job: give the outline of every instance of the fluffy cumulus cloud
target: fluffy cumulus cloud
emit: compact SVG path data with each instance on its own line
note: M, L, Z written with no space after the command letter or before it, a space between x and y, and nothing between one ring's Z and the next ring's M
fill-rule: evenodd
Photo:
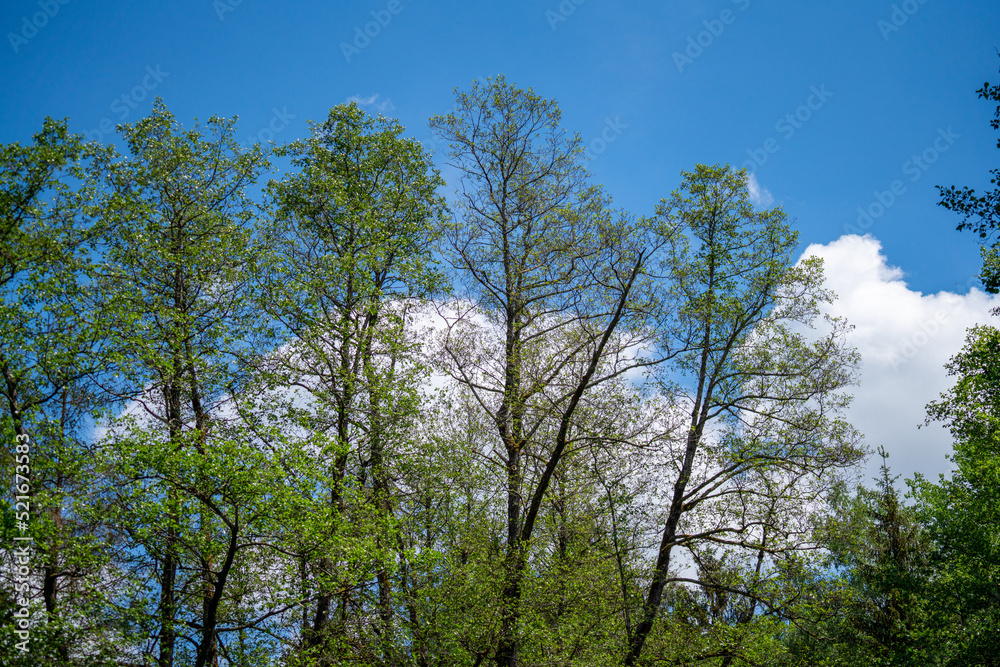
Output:
M943 365L963 346L967 329L978 323L999 324L988 312L1000 304L1000 299L973 288L964 294L945 292L922 294L907 287L902 269L889 265L878 240L870 236L846 235L826 245L811 244L802 254L823 257L827 285L839 297L828 310L831 315L845 317L854 327L850 340L862 356L862 378L847 418L864 433L872 450L883 445L889 453L892 470L906 478L917 472L936 481L938 474L950 471L951 438L946 429L937 424L923 426L926 405L952 384ZM869 483L881 463L876 455L869 463L863 479Z

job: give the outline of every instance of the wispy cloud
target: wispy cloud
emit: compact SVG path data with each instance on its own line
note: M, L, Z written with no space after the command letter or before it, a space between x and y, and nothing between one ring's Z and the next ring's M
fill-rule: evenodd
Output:
M380 113L389 112L393 111L395 108L390 98L380 99L380 94L376 93L366 98L359 95L354 95L347 99L348 103L353 102L363 107L372 107Z
M767 207L774 203L774 199L770 192L759 184L754 174L750 173L747 179L748 192L751 200L756 206Z

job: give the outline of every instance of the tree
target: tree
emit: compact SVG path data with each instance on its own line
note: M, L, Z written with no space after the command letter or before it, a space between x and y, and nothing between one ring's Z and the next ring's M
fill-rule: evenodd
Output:
M64 292L75 293L80 278L76 271L82 264L77 254L82 248L87 233L80 226L79 210L82 193L72 189L66 181L84 178L83 161L94 153L82 143L82 137L69 134L65 123L46 118L43 130L35 136L33 146L23 147L16 143L2 147L2 189L0 195L0 276L4 290L2 368L4 376L4 397L15 435L27 436L23 420L35 408L55 396L80 373L73 360L87 341L64 330L69 321L79 320L69 300L59 298ZM40 350L29 344L29 338L45 341L49 349Z
M183 131L160 99L149 117L120 128L131 157L110 157L102 163L103 191L94 205L105 225L100 272L95 281L95 296L107 313L106 329L114 342L104 359L103 389L115 401L102 443L109 484L102 489L103 513L120 543L116 557L117 570L130 578L132 588L117 599L121 615L135 618L128 652L155 654L159 666L169 667L181 658L199 667L216 664L227 647L219 638L259 626L251 610L264 604L250 574L265 571L267 552L259 546L273 529L267 506L267 490L279 487L252 433L241 429L231 407L255 389L245 357L267 330L254 306L252 277L260 272L252 224L256 207L246 194L267 164L259 146L244 151L235 143L235 121L211 117L206 126Z
M953 648L945 664L994 664L995 643L992 638L1000 625L997 609L1000 599L996 594L998 556L996 548L1000 518L997 512L997 492L1000 487L997 458L1000 376L996 359L1000 335L995 327L978 326L968 330L965 347L946 366L950 374L959 377L954 387L928 406L928 419L948 424L955 442L953 460L957 468L950 480L943 478L935 485L918 476L913 485L922 501L925 518L937 547L932 590L937 594L936 643ZM1000 187L978 195L973 188L938 187L941 197L940 205L964 216L957 229L974 231L982 239L992 239L992 245L982 247L983 264L980 277L987 292L998 293L1000 283ZM998 104L990 126L1000 130L1000 86L986 82L977 92L979 97ZM991 184L1000 186L1000 168L992 170Z
M431 118L431 128L450 145L449 162L462 176L455 221L446 228L442 250L463 289L459 300L440 310L448 325L441 356L442 368L467 388L495 426L506 496L503 576L496 647L489 651L496 665L517 666L522 642L521 607L531 541L544 504L559 473L580 401L596 386L643 363L628 353L650 340L649 328L642 329L648 304L638 297L641 276L656 243L641 224L611 210L601 190L588 184L579 137L567 135L561 128L558 104L510 84L501 76L458 94L455 112ZM483 354L495 348L499 355Z
M996 636L1000 629L1000 588L1000 437L1000 330L990 326L978 326L969 330L964 348L946 366L950 375L958 377L954 387L928 406L928 419L947 423L954 440L952 461L956 467L949 480L942 476L936 485L918 476L914 484L923 505L923 515L936 546L932 587L937 613L933 621L938 631L931 636L936 643L949 648L945 665L995 665Z
M822 267L814 257L792 265L796 239L780 208L757 213L750 204L745 171L698 165L693 172L684 172L682 186L657 208L660 233L670 241L662 264L677 310L661 331L661 347L680 351L669 375L661 375L660 388L685 413L687 425L673 452L672 480L664 495L667 508L652 576L625 659L627 665L637 664L656 621L667 586L676 581L743 597L742 623L753 621L758 613L793 613L789 601L769 592L769 581L790 557L812 546L808 520L809 508L836 478L838 470L854 465L862 458L858 434L838 416L850 399L842 391L853 382L857 355L845 344L846 323L829 319L827 333L806 335L823 302L833 297L822 289ZM670 571L676 549L685 549L698 561L720 549L738 568L739 578L724 582L708 577L683 576ZM744 650L738 643L711 650L728 662Z
M3 400L3 479L13 483L15 470L24 474L29 491L3 496L5 542L15 544L15 515L29 526L39 578L31 577L31 592L16 597L43 602L30 642L31 656L62 665L69 664L72 647L102 639L107 626L97 611L105 591L95 575L102 561L101 549L94 538L97 523L86 520L75 507L96 481L92 453L83 439L96 398L88 374L101 367L98 354L104 341L99 313L85 303L96 224L85 215L85 205L95 188L91 166L102 151L68 132L66 122L47 119L31 145L10 144L0 147L0 287L4 296L0 308L0 394ZM4 664L17 664L26 655L14 649L15 639L4 654ZM4 562L4 578L16 571L12 558ZM15 496L23 496L16 505L7 501ZM15 457L14 442L22 453Z
M991 170L994 189L979 195L973 188L951 186L947 188L937 186L941 197L939 205L962 215L963 219L956 229L960 230L970 230L978 234L981 240L995 237L991 246L982 248L983 266L980 277L987 292L996 294L1000 289L1000 236L996 236L1000 229L1000 168ZM998 103L994 117L990 122L992 129L1000 129L1000 84L991 86L988 81L976 92L980 98ZM996 145L1000 149L1000 138Z
M830 513L817 526L829 555L825 566L827 575L839 574L840 580L823 602L828 612L797 630L789 639L790 654L784 664L856 665L863 664L900 666L938 664L941 648L928 641L927 621L932 612L933 602L928 592L933 546L917 505L904 505L889 469L886 450L880 448L879 453L883 460L875 489L858 487L852 496L842 486L835 488L829 498Z
M267 295L262 307L275 319L288 343L267 357L272 387L297 387L307 400L285 396L287 422L296 425L295 440L324 444L317 455L299 458L309 469L287 471L313 481L313 490L304 489L315 512L302 513L303 534L311 537L295 547L306 573L303 584L316 599L310 623L304 629L303 660L324 665L355 651L371 651L387 664L398 664L405 639L398 636L400 587L410 585L395 570L401 537L396 519L398 463L408 458L420 399L417 389L425 373L411 332L415 308L421 299L444 288L443 276L432 260L431 245L444 215L444 202L435 192L443 183L418 141L401 137L403 129L396 121L370 117L355 104L334 106L325 122L311 125L311 137L278 149L277 155L291 158L296 171L269 186L275 217L268 231L269 272L261 278ZM368 612L378 619L370 636ZM352 646L348 636L356 632L362 639Z
M836 319L812 330L826 299L819 260L793 261L796 239L780 209L754 211L743 171L698 165L651 219L616 210L583 167L581 142L561 128L558 105L497 78L459 94L455 112L430 120L461 179L453 216L447 212L431 157L392 120L369 117L354 104L335 107L306 137L274 151L292 164L286 176L259 188L268 160L259 146L243 149L234 142L235 121L217 118L185 130L159 100L148 118L120 127L128 155L82 147L54 132L11 160L0 202L20 217L0 247L12 267L2 314L7 429L17 434L16 414L47 457L40 502L57 509L34 523L45 569L31 580L46 602L31 621L44 625L44 657L54 664L283 665L287 667L566 664L763 664L773 657L790 622L812 617L825 586L814 573L812 517L841 470L862 456L855 432L839 418L856 360ZM18 264L20 250L52 247L51 261ZM0 592L0 615L14 610L7 593ZM5 512L4 535L15 529L16 514ZM37 331L29 347L10 340Z

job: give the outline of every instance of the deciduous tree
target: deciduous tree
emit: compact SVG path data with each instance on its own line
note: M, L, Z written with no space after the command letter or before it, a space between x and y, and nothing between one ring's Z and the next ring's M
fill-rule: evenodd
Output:
M85 206L93 192L92 161L102 150L69 133L66 122L47 119L31 145L10 144L0 147L0 343L0 395L3 401L3 479L10 484L20 472L29 491L3 496L4 542L14 545L13 536L32 536L33 565L40 576L30 578L31 587L15 597L34 603L41 599L42 612L34 617L30 655L62 665L68 664L75 645L100 640L105 626L99 610L104 588L96 575L101 563L102 548L95 538L96 526L75 510L97 482L92 453L84 438L96 400L88 375L101 367L98 355L105 339L99 312L88 307L84 299L94 247L95 224L86 215ZM4 597L15 588L8 575L17 570L12 559L4 562ZM10 643L2 661L14 665L27 656ZM14 457L15 436L25 452ZM23 498L16 505L7 503L16 495ZM14 626L4 622L5 631Z
M608 198L590 182L581 161L583 149L580 139L561 129L558 104L510 84L501 76L457 95L456 111L430 119L433 131L449 143L449 162L460 174L461 186L453 223L446 229L442 250L462 288L457 301L440 310L448 325L442 352L443 369L466 386L495 425L506 490L505 557L497 644L490 657L498 665L517 666L522 639L521 607L530 541L566 453L574 418L584 396L597 385L639 364L629 352L650 340L644 302L638 296L643 271L653 250L643 226L610 208Z
M135 599L118 599L121 606L137 611L134 652L155 653L158 666L169 667L181 660L200 667L217 664L224 635L256 626L251 612L237 602L259 606L263 601L245 572L262 564L261 536L271 531L266 498L274 483L251 434L238 428L232 404L252 388L244 357L266 330L252 299L253 276L260 271L253 230L256 208L248 193L267 164L259 146L244 150L236 144L234 121L212 117L204 127L183 130L159 99L149 117L120 127L130 156L103 162L103 193L95 205L104 223L101 269L95 292L106 311L114 352L105 355L104 390L118 401L103 441L111 485L104 490L105 514L122 542L118 552L119 568L132 577Z
M312 499L301 519L308 527L301 532L314 538L296 546L306 572L305 583L316 599L305 635L303 659L317 665L336 662L338 655L373 653L387 665L399 664L409 637L398 634L400 599L414 583L397 570L397 562L407 562L397 547L404 541L397 523L399 469L417 440L411 432L420 409L418 388L425 373L413 335L414 309L421 299L443 289L443 275L434 265L430 247L444 215L444 202L435 190L443 183L420 144L402 136L403 129L397 122L369 116L354 103L332 108L326 121L311 125L311 136L276 150L278 156L291 157L294 171L269 188L275 215L267 236L271 250L267 273L261 276L267 298L263 308L279 325L288 343L269 357L268 366L275 387L296 387L304 397L288 402L287 415L296 428L296 438L325 443L308 464L316 472L288 470L289 476L305 474L326 497Z
M669 244L662 268L679 307L662 331L663 347L682 351L660 385L686 415L685 434L675 445L671 479L665 479L667 509L652 577L624 663L637 664L660 612L665 590L671 582L686 582L740 595L745 602L744 623L760 612L782 613L786 600L768 593L770 574L780 572L781 559L811 545L808 513L838 472L862 458L858 434L840 417L850 398L843 391L854 381L857 356L845 343L846 324L831 319L825 332L807 336L823 302L833 297L822 288L822 265L813 257L794 264L796 237L780 208L757 212L750 202L745 171L700 165L683 175L683 185L658 207L659 224ZM678 573L674 558L681 548L696 556L719 549L733 562L740 561L740 579L728 583Z
M997 593L1000 582L1000 421L1000 330L991 326L978 326L969 330L965 345L946 367L956 379L954 387L928 406L928 421L942 421L952 433L954 453L951 458L956 468L949 480L942 475L936 485L918 476L914 484L923 506L922 516L937 547L934 553L931 591L937 613L932 622L938 629L933 641L946 648L944 665L994 664L1000 623L1000 598Z

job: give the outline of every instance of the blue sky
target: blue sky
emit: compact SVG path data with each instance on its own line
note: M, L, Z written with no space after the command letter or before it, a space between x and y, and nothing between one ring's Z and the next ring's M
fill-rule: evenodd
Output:
M989 186L989 169L997 166L996 133L987 126L993 109L973 93L986 81L1000 80L1000 3L995 0L847 0L840 2L729 0L675 3L545 0L515 3L394 0L328 3L221 0L86 3L81 0L6 0L0 10L0 68L5 94L0 109L0 142L29 141L46 116L69 119L72 130L113 142L101 129L143 118L160 95L182 123L238 114L241 137L288 141L305 135L308 119L322 120L331 106L355 97L367 102L367 109L399 118L411 136L429 142L428 116L451 109L455 89L496 74L561 103L564 125L592 147L591 170L621 207L646 215L680 183L679 172L700 163L726 162L752 167L759 186L796 221L803 250L810 244L870 257L877 284L901 286L920 303L942 292L966 295L980 263L976 237L954 231L959 218L938 206L935 185ZM958 348L966 320L953 317L955 335L924 347ZM834 245L838 238L852 230L871 234L865 246ZM913 316L903 332L917 332L935 312ZM891 343L901 350L915 333ZM859 207L870 215L859 226Z

